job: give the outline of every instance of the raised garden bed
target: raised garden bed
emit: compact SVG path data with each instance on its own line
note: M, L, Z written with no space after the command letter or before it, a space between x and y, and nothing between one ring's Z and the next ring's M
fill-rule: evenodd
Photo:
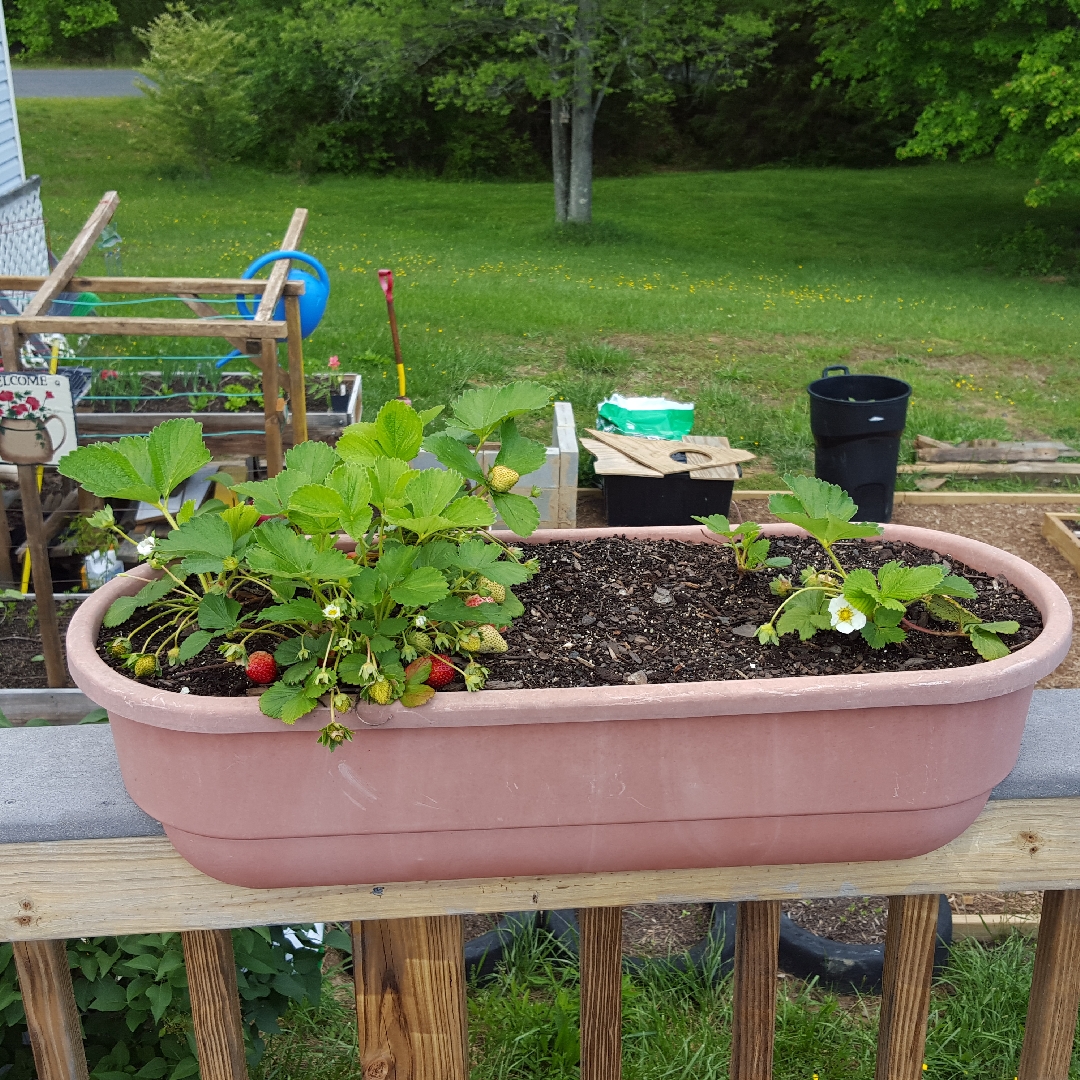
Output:
M192 416L202 424L207 441L216 457L234 455L261 456L265 454L265 429L257 376L230 373L223 376L222 387L234 384L250 386L252 395L239 398L211 398L208 386L179 398L158 398L147 401L122 402L92 401L79 409L77 415L80 443L111 441L125 435L146 435L152 427L171 419ZM332 389L332 384L310 383L315 391L307 413L308 439L333 444L348 425L359 421L362 410L362 384L360 375L350 373L335 378L336 384L348 386L348 395L337 395L333 403L340 411L330 409L329 395L321 392ZM288 449L295 441L293 417L284 399L279 399L283 445ZM232 411L224 408L226 401L243 402L242 408ZM326 408L320 411L320 395L324 397ZM201 407L193 410L192 403Z

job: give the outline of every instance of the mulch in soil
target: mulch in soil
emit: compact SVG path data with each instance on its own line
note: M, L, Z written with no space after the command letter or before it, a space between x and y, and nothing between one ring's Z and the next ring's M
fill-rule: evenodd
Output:
M888 909L888 898L884 896L862 896L799 900L782 905L782 911L789 916L796 925L819 936L843 943L854 944L881 944L885 938Z
M535 548L542 572L516 591L527 611L506 633L510 651L481 658L490 671L488 689L598 686L631 682L671 683L960 667L982 662L968 644L958 639L909 632L908 641L872 651L859 635L822 632L806 643L787 635L779 647L759 645L753 633L780 603L768 590L775 572L737 574L729 551L718 545L610 538L587 542L557 542ZM951 572L968 577L979 596L967 605L986 620L1016 619L1022 630L1007 640L1017 650L1037 637L1043 623L1036 607L1006 581L981 574L940 553ZM244 696L252 686L241 669L211 650L144 683L158 688L209 696ZM926 563L928 553L907 544L858 543L837 547L842 563L877 568L894 559L911 566ZM808 564L823 565L819 546L803 538L778 538L771 553L792 558L791 577ZM100 631L98 655L120 672L124 663L108 653L107 644L117 636L130 636L135 649L143 650L148 632L136 629L147 617L142 611L124 626ZM275 638L249 638L248 649L274 648Z
M43 659L43 649L38 622L36 601L0 601L0 687L7 689L25 689L44 688L47 684ZM78 601L57 601L57 611L62 643L71 617L78 605ZM74 685L69 679L67 685Z
M511 650L482 660L491 672L488 688L584 687L629 681L663 683L950 668L982 662L966 641L909 631L908 641L872 651L859 634L820 633L805 643L794 634L783 637L779 646L760 646L753 631L771 616L780 601L768 589L777 571L738 574L731 553L720 545L634 540L616 537L584 542L556 542L534 548L542 572L515 590L527 611L505 634ZM893 559L911 567L935 561L971 581L979 597L964 604L987 621L1017 620L1021 631L1005 639L1013 651L1033 641L1043 626L1038 609L1003 578L996 579L973 570L943 552L934 554L905 544L855 541L836 545L837 555L848 570L862 565L876 570ZM825 561L819 545L804 538L775 538L770 554L790 556L793 565L782 572L796 581L799 571L810 563L821 568ZM912 617L932 628L944 629L922 613Z

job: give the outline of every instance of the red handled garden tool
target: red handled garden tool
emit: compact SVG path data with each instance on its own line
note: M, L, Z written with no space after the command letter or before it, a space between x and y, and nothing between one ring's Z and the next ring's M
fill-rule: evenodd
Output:
M389 269L380 269L378 273L379 281L386 298L389 319L395 355L399 393L398 398L411 404L410 400L406 396L405 369L403 363L400 341L393 300L393 271Z

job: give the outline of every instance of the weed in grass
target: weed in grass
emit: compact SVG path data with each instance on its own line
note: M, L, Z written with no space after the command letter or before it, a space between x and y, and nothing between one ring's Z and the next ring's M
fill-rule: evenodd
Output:
M566 365L570 370L586 375L606 374L616 376L626 376L634 363L635 357L627 350L614 347L605 343L595 344L582 343L566 349Z

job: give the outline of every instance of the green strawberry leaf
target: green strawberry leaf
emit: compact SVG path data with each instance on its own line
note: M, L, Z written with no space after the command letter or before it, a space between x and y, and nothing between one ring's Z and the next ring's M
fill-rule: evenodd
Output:
M946 575L942 567L934 565L920 566L909 568L896 561L890 561L880 568L877 574L881 595L900 601L911 601L935 591Z
M234 541L231 526L219 515L208 515L191 518L156 543L155 552L166 559L181 558L191 555L200 556L211 556L221 559L233 555Z
M517 472L523 477L540 469L547 461L547 449L538 442L519 435L515 419L508 419L501 425L500 434L501 447L493 465L507 467Z
M466 391L452 406L453 414L464 428L477 435L491 431L505 421L524 413L546 408L549 404L554 392L545 386L529 382L516 382L500 388L492 387Z
M800 640L805 641L814 636L819 629L828 629L832 623L827 609L828 597L823 591L809 590L795 595L786 605L775 627L780 636L795 632L799 632Z
M693 520L702 523L713 533L728 537L735 535L741 530L742 525L732 525L725 515L714 514L706 517L693 515Z
M907 636L906 632L897 626L884 625L876 621L868 621L860 631L862 636L873 650L880 649L888 644L904 641Z
M296 663L287 668L283 673L282 679L288 686L298 686L304 683L308 677L319 665L320 660L313 657Z
M943 579L931 592L935 594L967 599L973 599L977 598L977 593L970 581L963 577L950 574Z
M281 720L288 725L317 708L319 692L312 695L303 687L291 687L281 680L271 685L259 698L260 708L265 715Z
M356 423L345 428L336 445L336 450L342 459L348 463L364 466L371 466L383 453L377 437L374 423Z
M460 489L462 484L462 476L455 471L432 468L416 473L407 483L404 493L415 518L429 517L442 514Z
M183 663L195 657L210 643L214 636L212 632L205 630L195 630L185 638L180 647L178 662Z
M405 607L418 607L430 605L444 598L449 590L446 580L441 572L434 567L422 566L410 572L401 582L390 589L390 596L398 603Z
M294 638L288 639L276 647L274 655L277 664L282 667L289 667L299 660L304 659L300 654L305 651L312 657L322 657L325 653L330 640L330 633L325 633L318 636L307 634Z
M521 537L530 536L539 525L540 517L538 508L530 498L513 494L493 494L492 498L496 509L506 525L512 532Z
M376 419L374 434L384 454L392 458L410 461L419 451L423 437L423 420L411 406L400 400L389 400L382 407Z
M407 685L399 700L406 707L416 707L424 704L435 696L435 689L423 683Z
M240 603L235 600L220 593L211 593L203 596L198 606L198 620L200 628L204 630L231 630L236 626L241 607Z
M423 443L423 448L434 454L438 461L448 468L477 483L483 483L485 478L472 453L466 445L444 432L428 436Z
M995 631L989 628L999 625L1012 625L1019 629L1018 624L982 624L969 627L968 632L972 645L981 657L987 661L1003 658L1011 654L1008 646L1003 642ZM1016 630L1009 630L1005 633L1014 633Z
M263 609L258 615L258 622L284 622L297 621L315 624L325 622L322 610L318 603L308 597L302 597Z
M285 456L286 472L282 475L291 475L297 478L300 484L322 484L327 477L341 462L341 458L328 444L318 441L308 441L299 444L290 449Z
M110 628L123 624L137 610L161 599L176 587L175 581L167 575L158 580L148 583L134 596L121 597L110 606L103 620L105 626Z

